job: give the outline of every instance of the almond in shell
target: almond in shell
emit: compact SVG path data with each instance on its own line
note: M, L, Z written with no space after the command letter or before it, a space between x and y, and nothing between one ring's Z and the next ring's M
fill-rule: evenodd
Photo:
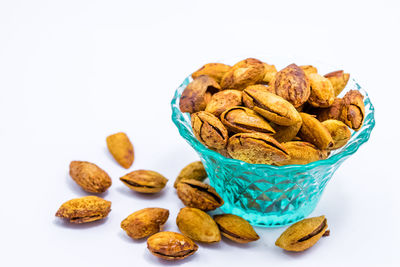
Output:
M204 110L205 109L213 94L221 90L220 85L214 79L209 76L205 75L200 75L187 85L181 96L179 104L181 112L187 112L192 113Z
M131 238L136 239L140 239L151 235L156 233L160 231L167 220L169 216L169 212L167 209L159 208L146 208L137 211L131 214L121 222L121 227Z
M313 116L306 113L300 113L303 121L302 125L300 129L299 134L300 138L305 141L311 143L321 150L326 150L332 148L334 144L332 137L329 132L323 124Z
M125 133L121 132L109 136L106 138L107 146L110 152L113 156L116 161L123 167L127 169L130 168L134 160L134 151L133 146L128 137Z
M269 86L273 89L276 94L282 97L291 103L296 108L300 106L307 101L310 95L310 86L309 81L304 71L299 67L295 64L291 64L278 72L270 83Z
M201 210L196 208L184 207L180 211L176 219L176 223L180 231L186 236L196 241L207 243L211 243L220 242L221 238L220 230L215 222L208 214Z
M188 257L193 254L198 250L198 246L189 238L181 234L173 232L166 231L157 233L148 238L147 243L148 250L155 256L162 259L167 260L180 260Z
M111 179L107 173L95 164L89 162L83 161L72 161L69 166L70 168L69 172L72 179L83 189L88 192L93 193L102 193L106 191L110 187L112 183Z
M192 78L194 79L202 75L207 75L214 79L215 79L219 84L224 74L231 69L231 66L225 64L219 63L208 63L203 66L192 74Z
M168 181L164 176L157 172L149 170L137 170L127 174L119 179L128 187L134 191L142 193L156 193L161 191L165 186Z
M288 251L294 251L296 252L303 251L313 246L324 235L327 230L328 225L325 216L321 216L319 217L315 217L302 220L294 224L285 230L277 240L275 245L280 247Z
M252 58L248 58L237 63L222 77L221 84L221 89L233 89L242 90L248 86L261 82L264 77L265 73L265 67L262 61Z
M229 239L238 243L247 243L255 241L259 239L258 235L253 228L247 221L240 217L236 215L230 214L222 214L220 215L214 215L214 219L217 224L218 225L222 235Z
M205 180L207 177L207 173L202 162L201 161L197 161L189 164L182 169L179 174L174 183L174 187L177 188L177 184L183 180L187 180L191 179L196 180L201 182Z
M338 96L343 90L346 86L348 82L350 75L349 73L344 73L344 71L343 70L339 70L323 75L328 79L329 79L334 89L335 95L336 96Z
M78 224L91 222L103 219L108 215L111 210L111 202L96 196L87 196L79 198L72 199L62 204L58 210L56 216L61 218L68 219L70 223Z
M350 140L351 136L351 132L349 128L343 122L336 120L331 119L329 120L323 121L322 124L327 128L331 135L333 139L334 143L333 147L331 148L332 150L340 148L344 146Z
M199 181L193 180L184 180L177 184L177 192L178 196L181 200L185 206L196 208L206 211L213 210L223 205L224 203L223 199L219 195L212 186L206 184Z
M276 165L284 161L289 158L289 155L283 146L277 142L274 138L267 134L254 132L255 133L239 133L232 136L229 140L227 148L229 154L232 158L255 164L263 164Z

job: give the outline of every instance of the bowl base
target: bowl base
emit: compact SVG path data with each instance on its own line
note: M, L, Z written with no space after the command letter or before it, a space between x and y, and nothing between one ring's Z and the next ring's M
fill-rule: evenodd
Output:
M293 224L305 218L312 213L319 201L319 199L315 199L309 202L300 209L296 210L291 213L280 214L278 213L261 213L245 211L230 204L231 203L226 203L220 208L224 213L228 213L237 215L247 220L251 225L261 227L281 227Z

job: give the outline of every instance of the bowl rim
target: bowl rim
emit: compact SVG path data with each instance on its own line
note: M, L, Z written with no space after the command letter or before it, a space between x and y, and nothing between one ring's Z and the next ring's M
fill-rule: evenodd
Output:
M197 153L211 155L219 161L224 161L225 163L240 164L247 168L263 168L277 171L282 170L290 170L297 171L301 169L302 171L311 169L323 165L333 165L343 159L343 160L355 153L361 145L367 142L370 138L371 132L375 125L375 116L374 118L375 109L367 93L357 82L353 77L350 80L356 88L352 88L351 90L355 89L361 91L364 96L364 104L366 108L364 122L361 128L357 132L353 131L352 136L357 133L361 138L357 137L343 147L341 151L332 155L327 158L302 165L298 164L279 166L264 164L257 164L249 163L236 159L228 158L217 152L208 148L199 141L197 139L194 135L191 126L189 127L181 122L177 117L184 115L179 108L180 95L192 78L190 74L174 92L174 96L171 102L172 115L172 119L182 137L195 149ZM190 134L191 135L184 135L183 132L184 131L183 127L187 128Z

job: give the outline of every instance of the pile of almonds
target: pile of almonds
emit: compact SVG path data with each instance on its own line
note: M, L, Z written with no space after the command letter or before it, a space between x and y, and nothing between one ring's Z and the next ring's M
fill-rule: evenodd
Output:
M179 198L186 207L182 208L176 218L176 223L181 233L161 231L169 216L169 209L154 207L142 209L132 213L121 222L121 227L130 238L135 239L147 238L147 244L148 250L157 257L167 260L176 260L183 259L193 254L198 250L198 246L194 241L204 243L213 243L221 241L221 235L235 242L244 243L256 241L260 238L251 225L241 217L231 214L219 214L212 217L206 213L222 206L224 202L214 188L203 182L208 176L202 163L198 161L190 164L183 168L177 177L174 184ZM312 246L324 235L328 235L326 218L322 216L301 221L287 229L276 241L276 245L286 250L293 251L302 251ZM92 222L106 218L111 210L111 202L93 195L69 200L62 204L56 213L56 216L67 220L71 223L79 224ZM90 193L98 194L106 191L112 184L111 179L107 173L95 164L84 161L71 161L70 166L70 176L82 189ZM147 194L159 193L166 185L168 181L163 175L151 170L137 170L120 177L121 182L134 191ZM110 152L118 163L124 168L128 168L132 165L134 158L133 146L125 133L118 133L107 137L106 141Z
M356 90L350 90L341 98L337 98L349 81L349 74L340 70L321 76L315 67L310 65L300 66L292 64L279 71L274 66L253 58L249 58L230 66L220 63L208 63L192 74L193 81L188 84L181 96L179 104L181 111L190 113L193 132L197 139L207 147L220 153L226 157L241 160L249 163L277 165L304 164L327 158L332 150L343 147L351 137L351 129L355 131L360 129L364 121L365 109L362 94Z

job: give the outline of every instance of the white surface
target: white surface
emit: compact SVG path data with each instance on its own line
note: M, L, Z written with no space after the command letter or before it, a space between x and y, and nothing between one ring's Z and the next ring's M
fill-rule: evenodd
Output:
M1 177L0 266L144 266L148 265L229 266L400 266L398 249L400 236L398 140L399 134L398 120L394 115L398 110L400 96L399 79L399 46L400 7L398 1L338 1L331 2L311 1L21 1L1 0L0 5L0 162ZM299 57L331 63L348 71L366 88L376 108L376 127L369 142L343 164L329 184L313 215L326 214L332 234L306 252L297 254L287 253L274 246L274 241L284 229L256 229L261 238L258 242L246 245L237 245L225 240L215 245L200 245L199 251L187 260L171 264L160 261L148 253L145 241L131 241L119 227L120 221L132 212L144 207L157 206L170 208L171 214L165 229L176 231L175 219L178 209L182 206L171 186L179 170L188 163L197 159L197 155L179 135L170 118L170 102L174 90L189 73L207 62L234 56L252 56L267 60L271 54L295 59ZM103 196L113 202L110 217L102 222L79 226L71 226L55 218L54 214L61 203L69 199L86 195L68 176L68 165L71 160L89 160L104 168L113 177L113 186ZM171 180L161 195L144 196L130 192L117 178L128 172L116 164L106 149L105 136L118 131L125 131L134 143L136 158L132 169L151 169L161 172Z

